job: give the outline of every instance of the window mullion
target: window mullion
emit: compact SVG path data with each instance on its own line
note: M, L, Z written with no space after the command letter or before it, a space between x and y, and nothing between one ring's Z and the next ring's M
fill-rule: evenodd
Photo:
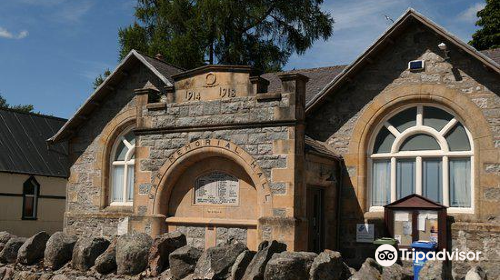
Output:
M423 106L418 106L417 108L416 125L418 127L422 126L423 124Z
M417 156L416 159L416 194L421 195L422 195L423 183L423 178L422 163L422 158L421 156Z
M393 157L391 159L391 180L390 184L391 192L391 203L395 201L396 201L396 163L396 159L397 158Z
M442 176L443 186L443 205L448 206L450 201L449 194L449 161L448 156L443 156L442 163L442 168L443 172Z
M123 190L123 197L122 202L126 202L127 200L127 177L128 169L128 165L125 165L124 167Z

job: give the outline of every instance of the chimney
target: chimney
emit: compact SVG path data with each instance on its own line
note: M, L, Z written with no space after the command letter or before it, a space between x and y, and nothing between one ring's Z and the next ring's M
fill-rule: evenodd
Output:
M155 57L157 59L163 61L163 59L164 59L162 54L161 53L157 53Z

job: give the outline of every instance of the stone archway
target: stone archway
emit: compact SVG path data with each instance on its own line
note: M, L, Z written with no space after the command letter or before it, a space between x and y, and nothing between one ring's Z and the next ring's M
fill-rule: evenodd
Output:
M213 246L218 239L217 235L224 231L239 232L244 228L249 247L255 249L259 241L257 236L258 218L271 215L272 207L272 197L266 176L253 158L240 147L230 142L220 139L204 139L192 142L173 152L155 178L150 194L150 200L149 207L153 215L166 215L166 230L185 230L198 231L198 236L205 232L205 246ZM198 205L194 188L195 182L201 176L210 176L214 171L235 178L238 183L238 203L228 205L224 204L220 205L207 203ZM200 239L198 243L192 245L200 245Z

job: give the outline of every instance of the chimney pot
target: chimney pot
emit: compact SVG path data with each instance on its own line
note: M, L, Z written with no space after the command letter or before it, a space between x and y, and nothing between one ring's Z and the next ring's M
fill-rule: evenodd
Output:
M163 60L163 55L161 53L157 53L155 57L155 58L159 60Z

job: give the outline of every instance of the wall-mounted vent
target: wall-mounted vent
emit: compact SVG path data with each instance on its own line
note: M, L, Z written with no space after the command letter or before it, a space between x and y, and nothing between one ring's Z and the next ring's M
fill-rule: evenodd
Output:
M424 60L413 60L408 63L408 69L411 71L423 70L425 66Z

